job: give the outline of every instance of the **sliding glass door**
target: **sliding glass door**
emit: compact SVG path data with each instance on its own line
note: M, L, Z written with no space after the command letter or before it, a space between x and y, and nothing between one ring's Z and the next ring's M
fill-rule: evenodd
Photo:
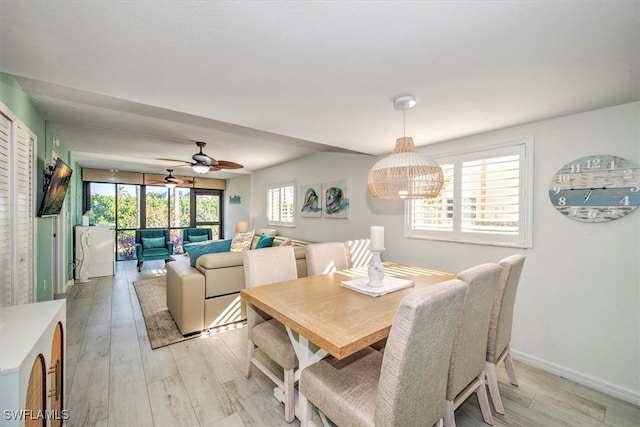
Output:
M212 236L213 240L222 238L221 228L222 208L221 198L222 192L218 190L205 190L195 189L194 194L195 208L193 212L194 214L194 222L196 227L208 228L212 229Z

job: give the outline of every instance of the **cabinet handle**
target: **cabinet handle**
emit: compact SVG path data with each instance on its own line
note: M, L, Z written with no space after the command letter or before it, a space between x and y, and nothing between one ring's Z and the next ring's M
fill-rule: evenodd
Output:
M59 373L60 369L60 361L58 358L54 366L50 367L47 371L49 375L53 375L52 386L48 393L47 397L55 397L55 400L59 400L60 382L60 377Z

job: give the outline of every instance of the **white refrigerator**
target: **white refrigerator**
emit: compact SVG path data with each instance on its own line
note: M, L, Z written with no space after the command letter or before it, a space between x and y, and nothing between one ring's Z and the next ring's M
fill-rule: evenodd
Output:
M84 282L91 278L97 277L114 275L115 271L115 227L111 226L75 226L75 279L81 282Z

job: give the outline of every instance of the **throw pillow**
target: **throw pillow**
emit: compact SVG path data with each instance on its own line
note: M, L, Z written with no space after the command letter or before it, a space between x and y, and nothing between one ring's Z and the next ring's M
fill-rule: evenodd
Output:
M148 237L142 237L141 240L142 240L142 244L145 249L159 248L163 248L166 247L165 238L163 237L156 237L152 238Z
M204 241L209 240L207 235L187 235L189 243L203 242Z
M225 239L227 240L206 241L202 242L190 243L185 244L184 247L185 252L189 255L191 266L195 267L196 262L199 257L206 254L212 253L225 252L229 252L231 245L231 239Z
M244 233L237 233L232 242L230 252L240 252L250 250L252 241L255 231L256 230L251 230Z
M267 236L263 233L259 238L255 248L258 249L263 248L272 247L275 237L273 236Z
M295 243L289 239L288 239L283 242L282 242L280 246L295 246Z

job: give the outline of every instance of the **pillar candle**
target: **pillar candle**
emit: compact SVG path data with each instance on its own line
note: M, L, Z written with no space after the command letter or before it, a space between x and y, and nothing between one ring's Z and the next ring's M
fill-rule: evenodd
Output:
M384 249L384 226L370 226L370 231L371 249Z

